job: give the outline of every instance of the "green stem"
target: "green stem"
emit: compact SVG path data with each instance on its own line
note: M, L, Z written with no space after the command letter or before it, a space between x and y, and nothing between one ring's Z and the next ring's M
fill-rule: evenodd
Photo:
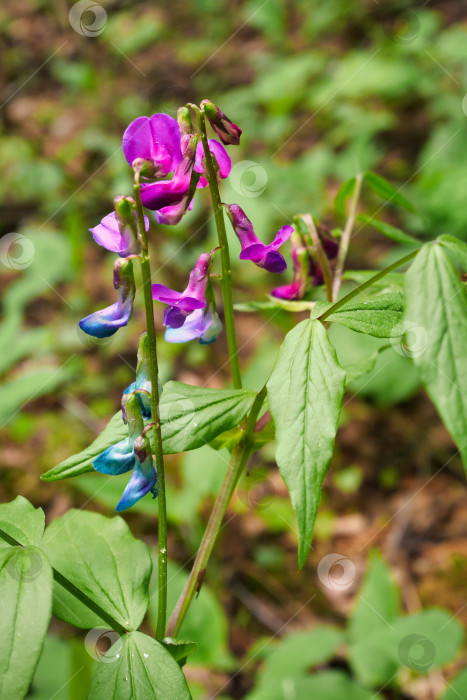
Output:
M234 387L238 389L242 388L242 384L240 371L236 336L233 303L231 276L231 268L228 241L225 227L224 214L218 186L216 173L207 138L204 114L198 112L198 120L206 163L208 179L219 242L222 268L222 277L221 281L225 321L231 371Z
M332 283L332 277L328 259L323 249L315 224L311 215L308 213L302 216L302 217L309 231L312 243L316 249L317 259L323 273L325 283L327 300L332 302L333 298Z
M342 280L342 276L353 229L355 222L357 210L357 206L360 195L364 174L360 172L356 177L355 185L350 204L349 213L345 227L341 239L334 277L332 300L337 301L338 296Z
M343 297L324 312L319 318L321 322L325 321L329 316L337 311L359 294L391 272L413 259L418 254L419 248L373 276L362 284Z
M169 620L167 631L168 636L176 636L179 631L191 603L196 593L200 590L206 567L221 527L224 516L233 493L250 454L252 447L252 439L257 419L266 395L266 386L256 396L247 419L243 434L233 450L224 479L214 505L192 569L186 585Z
M142 244L141 267L148 340L150 351L150 358L149 365L151 385L151 408L157 472L158 498L158 557L159 561L158 614L156 633L156 639L162 639L165 635L165 629L167 613L167 525L165 479L161 426L159 410L159 379L155 325L152 295L150 263L148 252L148 245L144 222L144 217L141 199L139 177L135 176L134 192L135 196L138 227Z
M58 583L106 623L114 630L120 634L124 634L130 631L118 623L115 619L59 572L51 566L54 580ZM5 541L12 546L24 547L21 543L0 528L0 537Z

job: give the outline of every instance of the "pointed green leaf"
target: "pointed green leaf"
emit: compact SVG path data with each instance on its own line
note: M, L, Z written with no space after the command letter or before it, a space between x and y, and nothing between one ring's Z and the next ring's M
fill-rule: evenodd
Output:
M345 373L338 363L335 351L322 324L316 320L302 321L287 335L281 347L277 361L268 384L269 407L276 427L277 447L276 458L282 476L288 488L297 519L299 532L299 565L303 566L308 555L323 482L333 450L335 436L342 406L345 378Z
M134 632L126 635L113 645L104 657L103 662L99 665L93 678L88 698L92 700L108 700L113 697L122 700L191 700L191 695L181 668L162 644L140 632Z
M239 425L250 409L256 395L252 390L220 390L193 386L169 380L164 386L160 404L160 414L164 454L170 454L192 450L207 444L218 435ZM94 471L92 463L95 457L109 447L127 436L128 428L123 422L121 410L112 417L104 430L92 444L83 451L69 458L44 474L41 478L46 481L54 481ZM152 430L148 435L154 450Z
M408 329L416 338L412 355L426 389L451 435L457 444L467 469L467 364L465 357L467 342L467 302L466 291L447 254L440 245L425 244L407 272L407 307L404 322L411 325Z
M35 546L28 545L24 547L9 547L0 551L0 618L2 622L2 633L0 637L0 698L19 700L25 697L41 653L51 614L52 600L52 569L43 552Z
M198 650L198 644L194 642L181 640L171 637L166 637L162 640L162 644L182 668L186 662L188 656Z
M364 179L367 185L377 194L384 199L410 211L415 213L415 209L413 206L394 186L381 176L372 172L366 172L364 175Z
M352 195L354 191L356 183L356 178L352 177L341 185L338 191L334 201L334 205L337 216L341 218L345 218L346 212L346 205L347 201Z
M406 233L400 229L389 224L365 215L358 215L357 220L371 226L388 238L403 245L420 246L420 241L412 235Z
M34 545L40 545L43 536L45 524L45 517L42 508L35 508L28 500L21 496L17 496L15 500L9 503L0 504L0 529L15 539L23 545L31 544ZM0 538L0 549L9 546L5 541Z
M460 262L464 270L467 270L467 244L463 241L454 236L446 234L438 237L438 242L452 252Z
M400 325L403 319L404 297L398 293L388 293L375 296L368 299L357 298L351 301L326 318L326 321L335 322L345 326L354 331L381 338L396 337L400 336ZM332 304L323 302L318 302L312 312L312 317L321 316L327 309L331 308Z
M124 520L119 517L109 518L88 511L72 509L62 517L55 520L47 527L43 542L43 547L52 565L126 629L138 629L149 604L148 585L152 567L149 551L144 543L134 538ZM55 583L54 592L54 614L80 628L102 627L103 621L61 586Z

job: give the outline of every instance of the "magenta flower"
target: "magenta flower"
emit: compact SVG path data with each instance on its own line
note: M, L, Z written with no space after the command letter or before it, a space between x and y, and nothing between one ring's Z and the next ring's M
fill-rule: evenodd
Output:
M118 258L114 265L114 286L118 291L118 301L106 308L95 312L82 319L79 323L80 328L86 333L94 337L101 338L108 337L114 334L119 328L127 325L132 314L135 291L135 283L133 273L132 261L122 258Z
M159 179L154 182L141 182L141 198L144 206L155 211L158 223L172 225L178 223L191 205L192 193L190 189L193 170L200 175L205 175L202 159L203 152L201 143L196 148L197 138L185 130L182 136L178 121L165 114L156 114L151 117L140 117L130 124L123 137L123 148L125 156L130 165L137 159L153 162L159 174L163 176L173 173L172 179ZM214 140L209 140L210 149L217 161L219 177L223 178L228 176L231 168L230 159L222 145ZM206 187L207 181L203 176L197 187Z
M261 242L255 233L251 222L240 207L235 204L230 205L225 205L234 230L240 242L242 250L240 254L239 258L243 260L250 260L260 267L274 273L282 273L288 267L284 258L278 251L278 248L290 237L294 229L289 225L283 226L277 233L271 244L267 245Z
M291 251L293 266L294 276L291 284L281 286L276 288L271 291L271 295L277 298L289 300L295 300L302 299L305 293L308 279L310 255L301 235L295 230L291 237Z
M201 106L213 129L225 145L239 145L242 130L237 125L233 124L229 118L213 103L209 100L206 99L201 102Z
M337 239L322 225L318 225L317 228L318 233L324 253L330 262L336 259L338 254L339 246ZM318 262L314 257L310 256L309 263L309 273L313 286L319 286L324 284L324 276L321 267Z
M214 251L200 255L200 256L194 268L190 273L189 284L183 292L178 292L170 289L164 285L160 284L152 284L152 293L153 299L157 300L169 305L164 314L164 325L173 328L180 328L184 324L186 319L193 311L207 307L205 296L209 277L209 273L212 257Z
M182 326L178 328L168 327L165 333L165 341L172 343L181 343L196 339L201 344L210 344L216 341L223 327L217 312L209 307L205 309L197 309L188 316Z

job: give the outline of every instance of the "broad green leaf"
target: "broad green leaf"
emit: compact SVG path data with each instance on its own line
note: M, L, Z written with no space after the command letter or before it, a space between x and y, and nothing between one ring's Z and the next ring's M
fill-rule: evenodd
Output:
M190 658L190 664L201 665L218 668L231 668L232 660L228 650L228 625L226 616L219 601L207 583L203 582L200 593L193 601L189 609L180 631L180 638L192 640L199 646ZM186 584L189 574L179 565L168 559L168 609L173 610ZM157 607L158 603L157 586L157 562L155 558L154 567L153 586L150 597L149 616L154 632L157 624Z
M127 426L123 423L122 412L118 411L110 420L108 424L92 444L84 450L77 454L65 460L41 476L41 479L45 481L54 481L80 475L94 470L92 463L93 459L109 447L126 437L128 430Z
M182 668L185 664L188 656L196 652L199 646L194 642L181 640L170 637L166 637L162 640L162 644Z
M463 266L464 270L467 270L467 244L463 241L456 237L446 234L438 237L438 242L449 250L454 253Z
M348 675L342 671L328 670L307 676L302 673L298 675L286 674L282 679L281 683L277 683L273 686L268 686L266 690L256 689L247 696L246 700L288 700L292 698L298 700L382 700L382 696L358 685L350 679Z
M352 196L355 186L356 182L356 178L352 177L341 185L338 191L334 201L334 205L336 213L340 218L345 218L346 212L346 205L348 198Z
M374 552L369 563L369 567L362 585L359 591L356 607L351 618L349 630L350 638L354 641L368 637L374 628L384 621L390 622L397 617L400 605L399 594L392 577L390 569L378 553Z
M465 287L459 278L447 254L439 244L425 244L407 272L407 305L405 317L408 332L416 336L412 351L408 348L419 371L420 377L448 430L459 447L464 463L467 468L467 364L465 357L467 342L467 300Z
M411 203L391 184L384 177L372 172L366 172L364 175L364 179L367 185L377 194L384 199L393 203L412 212L416 211Z
M342 406L345 380L345 373L337 362L336 353L322 324L316 320L302 321L287 335L281 347L277 361L268 384L269 405L276 429L277 446L276 457L280 471L289 491L298 523L299 537L299 565L303 566L308 555L323 482L333 450L335 436Z
M371 226L388 238L403 245L420 246L420 241L416 238L398 228L386 223L365 215L358 215L357 220Z
M23 545L31 544L34 545L40 545L44 531L45 523L45 517L41 508L35 508L28 500L21 496L17 496L14 501L0 505L0 529L4 531ZM0 538L0 548L11 546Z
M53 567L68 579L124 627L128 629L138 629L149 604L148 587L152 564L148 549L144 543L135 539L124 520L119 517L109 518L88 511L72 509L62 517L55 520L47 527L42 544ZM54 614L80 628L90 628L102 626L103 622L100 618L58 584L54 586Z
M72 638L66 637L62 638L47 634L40 659L36 669L27 700L87 700L92 677L105 652L92 644L93 638L89 635L84 639L76 637ZM108 642L115 639L115 633L103 630L104 637L103 641Z
M332 659L338 646L344 641L344 634L338 630L330 627L318 626L312 630L306 631L292 632L281 640L277 645L267 652L266 659L261 668L256 683L254 697L258 694L265 697L274 696L276 689L281 686L285 679L298 677L312 667L326 662Z
M382 294L366 299L359 299L351 300L337 311L326 318L327 321L340 323L354 331L381 338L401 336L400 325L403 317L404 299L402 295L398 293ZM312 314L315 318L332 306L330 303L320 302L313 310Z
M467 697L467 669L465 669L451 682L448 688L445 693L440 700L459 700Z
M160 408L164 451L169 454L196 449L208 443L219 434L238 425L250 409L256 395L254 391L244 390L222 390L197 387L174 381L170 381L165 384L161 399Z
M0 698L20 700L26 696L34 671L39 659L51 615L52 599L52 569L43 552L35 546L29 545L22 547L10 547L0 552L0 618L2 622L2 633L0 637Z
M92 681L88 700L107 700L112 697L121 700L149 699L154 700L192 700L184 675L178 664L164 646L147 635L135 631L126 635L114 644L106 654L102 662L98 667Z
M248 412L256 395L252 390L222 390L197 387L169 380L164 386L160 404L161 425L164 453L169 454L192 450L207 444L219 434L237 426ZM46 481L54 481L93 471L93 459L107 448L126 437L128 430L122 419L121 411L114 415L104 430L92 444L82 452L67 459L43 475L42 479ZM154 449L152 430L148 434Z

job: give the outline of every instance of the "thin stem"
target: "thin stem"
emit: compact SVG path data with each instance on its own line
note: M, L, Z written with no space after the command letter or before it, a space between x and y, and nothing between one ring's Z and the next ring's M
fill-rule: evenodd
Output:
M308 228L311 238L313 244L316 249L316 252L319 264L322 270L325 283L327 299L329 301L333 301L332 277L328 259L325 253L322 245L312 217L309 213L302 215L303 219Z
M228 242L225 225L223 208L219 192L216 173L207 138L204 114L198 112L198 119L206 163L208 179L219 242L222 268L222 277L221 282L226 330L231 370L234 387L238 389L242 388L242 384L239 364L234 315L231 276L231 267Z
M138 227L142 245L141 267L143 286L148 342L150 350L149 366L151 385L151 409L153 424L152 428L154 439L157 474L158 496L158 552L159 566L158 615L156 631L156 639L162 639L165 635L165 629L167 613L167 524L165 478L161 426L159 410L159 379L155 325L152 295L150 263L148 252L148 245L144 222L144 217L140 191L139 175L135 175L134 189Z
M364 174L360 172L356 177L355 185L352 197L350 203L349 213L345 227L341 239L334 277L332 300L337 301L338 296L342 280L342 276L352 233L355 222L357 210L357 206L360 195Z
M168 623L167 634L175 637L179 631L191 603L196 593L200 590L206 567L221 527L224 516L233 493L250 454L252 446L252 440L257 418L266 395L266 386L256 396L246 423L243 434L233 451L228 465L224 479L214 505L191 572L184 590L180 597Z
M417 249L401 259L397 261L375 275L343 297L329 308L320 316L318 317L321 322L323 322L332 314L333 314L355 297L391 272L413 259L418 253L420 249Z
M106 623L108 624L110 628L121 634L127 633L129 630L124 627L109 614L64 576L53 567L51 566L54 580L58 583ZM5 541L12 546L25 547L20 542L4 531L0 528L0 537Z

